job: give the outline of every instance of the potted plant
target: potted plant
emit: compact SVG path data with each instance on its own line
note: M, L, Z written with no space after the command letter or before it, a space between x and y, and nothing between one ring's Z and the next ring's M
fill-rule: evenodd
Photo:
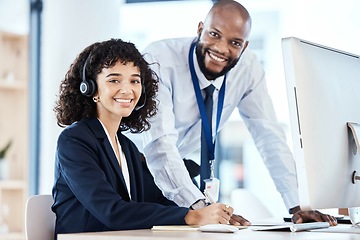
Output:
M0 149L0 179L6 179L8 175L8 169L7 164L6 155L12 144L12 143L11 139L4 147Z

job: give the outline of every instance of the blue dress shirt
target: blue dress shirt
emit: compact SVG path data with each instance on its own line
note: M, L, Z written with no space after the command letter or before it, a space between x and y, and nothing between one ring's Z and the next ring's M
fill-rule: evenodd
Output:
M172 200L180 206L189 206L197 200L204 197L200 191L191 181L183 163L182 159L200 148L201 122L188 64L188 57L190 46L195 38L180 38L157 41L151 44L143 51L145 57L160 78L159 91L158 95L159 105L158 113L152 121L151 130L142 133L142 146L140 150L145 154L149 168L153 175L156 183L168 199ZM299 205L295 164L292 154L287 144L284 132L277 120L271 100L267 90L264 70L252 50L246 49L235 67L227 73L225 99L219 129L223 127L234 110L237 109L248 129L273 179L278 190L281 194L287 209ZM195 70L199 79L200 89L206 88L210 83L201 72L197 62L195 53L193 53ZM217 106L219 90L224 78L220 77L211 82L216 88L213 95L214 107L213 112L217 112ZM213 133L215 134L215 124L213 124ZM213 114L213 123L215 122L215 114ZM132 137L136 141L136 136Z

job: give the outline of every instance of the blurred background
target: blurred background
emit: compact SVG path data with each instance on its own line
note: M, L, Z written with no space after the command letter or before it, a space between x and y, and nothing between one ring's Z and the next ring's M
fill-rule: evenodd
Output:
M28 113L21 119L29 129L27 134L22 135L26 142L24 149L26 157L20 160L25 172L21 177L16 174L17 168L10 164L12 173L8 180L1 180L0 189L7 189L10 180L19 179L25 182L25 186L21 187L22 197L35 194L51 193L53 181L54 157L57 137L62 129L57 126L53 110L59 85L70 65L80 51L93 42L116 38L133 42L141 50L152 41L164 38L195 36L199 21L203 21L213 2L209 0L148 1L144 0L63 0L59 1L45 0L0 0L0 32L27 36L28 66L27 73L26 102L21 106L15 107L5 113L16 118L19 108L24 107ZM356 54L360 56L360 1L352 0L334 1L322 0L238 0L248 9L253 20L253 26L248 47L256 52L266 72L267 85L275 107L278 118L288 136L288 144L292 149L285 81L282 61L281 38L293 36ZM217 150L218 175L221 180L221 201L236 205L231 198L234 189L243 188L254 194L273 216L282 217L286 215L287 211L238 113L234 112L229 122L219 135ZM0 89L0 112L11 104ZM2 133L0 123L0 147L8 141ZM4 50L0 47L0 68L5 61ZM2 207L1 215L9 215L9 207ZM10 197L5 198L0 196L0 203L6 202Z

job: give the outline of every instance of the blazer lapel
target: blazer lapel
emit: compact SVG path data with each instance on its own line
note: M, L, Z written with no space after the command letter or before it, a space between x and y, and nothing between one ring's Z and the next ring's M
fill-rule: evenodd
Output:
M98 119L92 119L87 122L92 130L97 138L98 138L99 142L103 147L104 151L108 158L110 163L115 171L115 172L117 176L121 182L120 187L122 192L125 192L127 196L126 200L130 200L130 196L127 190L125 180L123 174L116 156L112 147L102 126Z
M117 158L109 141L106 136L103 142L104 148L105 146L106 154L108 155L110 162L115 170L122 183L123 186L126 186L125 180L121 170L120 165ZM127 193L127 189L125 188L124 189Z

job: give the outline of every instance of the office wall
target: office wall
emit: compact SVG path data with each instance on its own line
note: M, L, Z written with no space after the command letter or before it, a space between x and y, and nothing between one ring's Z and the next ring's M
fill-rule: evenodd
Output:
M40 175L40 182L39 191L42 193L50 193L53 182L53 178L54 160L57 137L61 130L57 125L53 109L60 82L64 77L70 65L78 53L93 42L105 40L114 37L118 37L119 27L119 0L106 0L106 4L101 0L94 0L90 1L86 0L64 0L58 1L48 0L44 0L43 14L42 19L42 50L41 83L41 118Z
M15 33L24 34L28 33L29 29L28 23L29 15L29 5L28 0L0 0L0 30L3 31L13 32Z
M289 11L285 11L283 24L284 26L283 35L288 37L292 35L335 48L354 53L360 56L360 45L358 44L360 39L360 18L359 14L360 8L360 1L356 0L331 1L323 0L292 0L290 5Z

